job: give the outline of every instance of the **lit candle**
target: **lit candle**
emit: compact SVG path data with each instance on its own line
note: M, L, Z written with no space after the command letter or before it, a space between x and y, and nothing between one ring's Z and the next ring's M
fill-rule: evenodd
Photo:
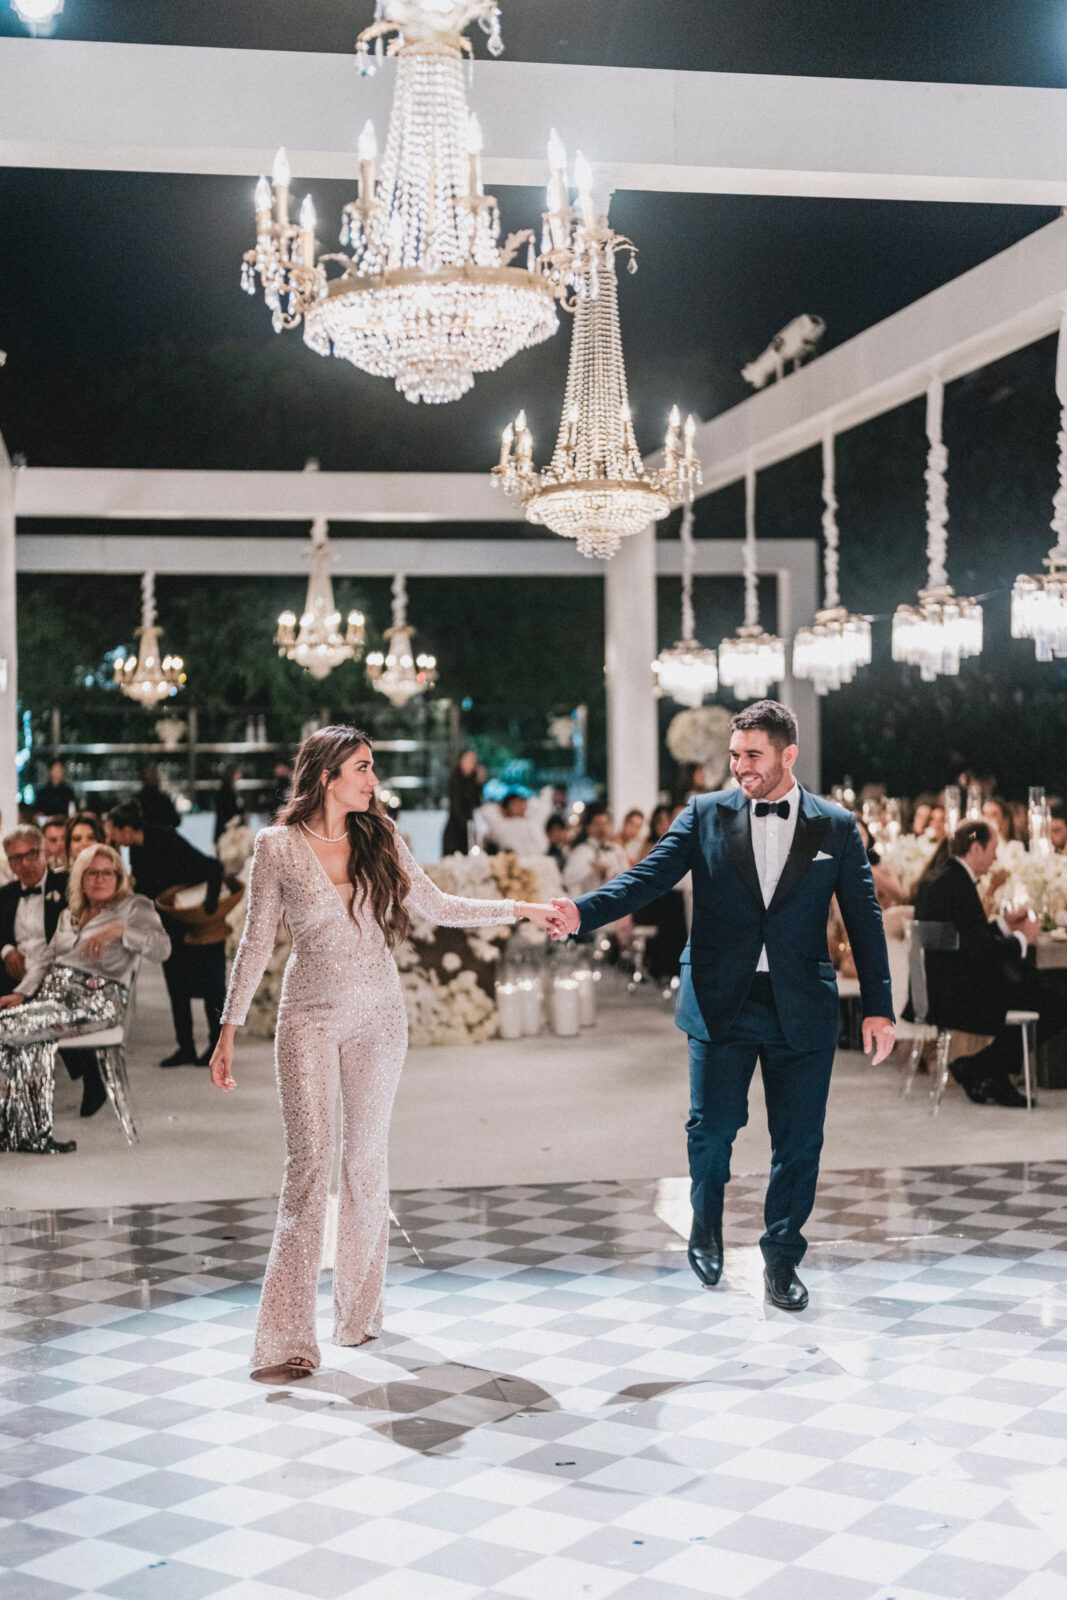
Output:
M594 972L589 968L578 968L574 974L579 990L579 1014L581 1026L592 1026L596 1020L596 980Z
M272 171L274 190L275 212L276 221L281 224L288 223L288 192L291 179L291 171L285 147L281 147L276 154Z
M498 982L495 987L495 995L498 1014L499 1032L500 1038L512 1040L522 1037L523 1031L523 1008L521 996L518 988L515 984Z
M541 1010L542 999L540 982L533 978L525 978L518 984L522 1005L523 1034L532 1036L540 1033L542 1021Z
M514 436L514 427L510 422L503 431L501 438L501 450L499 464L501 470L506 469L510 461Z
M679 438L679 430L681 423L679 408L675 404L671 409L668 420L668 429L665 447L666 454L669 459L673 459L677 454Z
M685 458L688 463L692 463L695 459L695 434L696 426L693 414L688 414L685 425Z
M553 1030L557 1035L566 1036L577 1035L580 1029L579 984L572 978L559 978L554 982L552 997L552 1016Z
M483 194L481 167L481 152L483 148L483 137L480 123L476 115L472 112L469 118L467 132L468 170L468 193L473 196Z
M579 194L579 205L582 213L583 223L588 232L596 228L597 214L592 192L593 179L591 169L580 150L576 155L574 167L576 184Z
M299 218L301 233L301 258L304 266L313 267L315 263L315 241L316 213L311 194L305 196L301 205Z
M368 119L360 133L358 141L359 176L358 197L365 209L373 199L376 176L377 143L373 123Z

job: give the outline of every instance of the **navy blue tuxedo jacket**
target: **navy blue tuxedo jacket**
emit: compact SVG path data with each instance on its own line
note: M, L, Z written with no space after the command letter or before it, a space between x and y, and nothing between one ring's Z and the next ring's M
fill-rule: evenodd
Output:
M695 796L648 857L577 901L583 933L640 909L692 873L694 919L685 952L675 1021L684 1031L719 1043L739 1012L765 945L781 1025L790 1046L800 1052L835 1047L839 1026L836 978L826 943L830 900L836 894L854 956L865 1016L893 1017L889 967L881 915L866 854L853 814L802 789L794 839L770 905L764 906L751 840L750 807L740 789Z

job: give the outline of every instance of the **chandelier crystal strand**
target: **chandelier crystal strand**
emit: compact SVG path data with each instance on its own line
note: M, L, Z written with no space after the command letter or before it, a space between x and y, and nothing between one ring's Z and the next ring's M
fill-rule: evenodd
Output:
M927 587L919 592L917 606L900 605L894 615L892 627L892 659L918 667L923 681L932 682L940 675L959 675L961 660L980 655L983 641L983 615L981 605L974 599L957 597L947 578L947 451L942 440L943 382L936 376L928 387L926 421L928 456L925 477L927 488Z
M738 699L751 700L765 698L772 685L781 681L785 675L785 647L780 638L766 634L759 621L758 578L755 514L756 471L752 456L746 462L745 485L745 535L744 556L745 622L734 637L723 640L719 647L719 674L722 684L730 688Z
M402 709L414 698L433 688L437 677L436 657L426 654L415 656L412 641L414 627L406 621L406 580L403 573L396 573L392 587L392 625L384 634L388 642L388 653L372 652L366 657L367 677L373 688L384 694L394 706Z
M1012 637L1034 640L1036 659L1042 663L1067 656L1067 314L1065 310L1061 319L1057 354L1056 392L1061 408L1058 438L1058 485L1053 501L1052 529L1057 538L1043 564L1048 570L1046 574L1017 576L1012 594L1011 621Z
M700 646L695 637L695 623L692 595L694 552L693 532L694 514L690 504L683 511L679 536L682 570L681 622L682 638L670 649L663 650L652 665L656 678L656 692L658 696L671 698L679 704L693 708L700 706L707 695L717 692L719 678L716 652Z
M409 401L454 401L472 387L475 373L496 370L512 356L552 335L558 325L555 301L560 289L535 255L520 267L511 263L532 232L512 233L501 247L498 202L484 192L481 174L481 131L466 103L461 59L472 48L460 30L474 19L486 26L491 51L499 40L499 10L490 0L387 0L374 24L359 36L357 51L362 70L371 71L389 35L388 54L397 56L397 79L381 173L373 127L369 122L359 137L359 195L343 209L340 242L349 251L319 254L310 196L301 208L299 225L289 222L290 165L281 150L271 183L261 177L255 196L257 244L244 256L242 287L253 294L258 276L277 332L304 323L304 340L316 353L337 355L372 375L390 377Z
M543 222L541 264L575 316L561 421L551 462L541 473L533 466L533 443L524 411L504 429L500 459L492 478L525 504L527 520L575 541L582 555L607 559L616 553L623 539L668 515L674 503L691 500L701 472L695 449L695 422L690 416L683 430L677 406L670 412L663 466L650 472L644 466L634 432L621 339L616 256L628 250L631 271L637 266L632 241L614 233L594 203L591 171L579 152L574 163L579 203L570 205L565 151L554 129L549 144L550 185Z
M356 609L348 614L345 629L341 631L342 616L335 607L330 570L333 560L326 519L320 517L313 521L311 530L310 567L305 606L299 621L293 611L284 611L278 618L275 640L280 655L296 662L318 680L326 678L333 669L347 660L357 661L362 658L365 642L365 617Z
M154 586L154 573L150 571L143 574L141 582L142 608L141 626L136 630L139 643L137 653L116 660L114 667L114 683L128 696L150 710L162 701L175 695L187 680L182 657L169 655L161 656L159 639L162 629L157 625Z
M823 695L853 680L858 669L871 662L871 630L868 618L848 613L840 604L839 585L839 534L837 512L834 436L832 424L828 424L822 441L823 481L824 588L823 609L817 612L813 625L797 630L793 651L793 671L795 677L811 680L817 693Z

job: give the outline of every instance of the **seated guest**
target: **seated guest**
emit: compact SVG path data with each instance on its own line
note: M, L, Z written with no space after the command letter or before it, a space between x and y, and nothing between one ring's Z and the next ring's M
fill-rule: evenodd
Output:
M467 854L470 847L474 814L482 802L482 786L477 776L477 758L474 750L464 749L459 755L451 770L448 785L448 816L443 837L442 854L447 856L454 853Z
M605 805L592 805L584 812L582 833L570 852L562 874L564 887L568 896L573 899L597 889L620 872L625 871L630 864L622 848L615 840L611 813Z
M996 828L984 819L968 819L957 828L949 842L949 858L941 872L924 878L916 895L916 921L950 924L960 936L958 950L929 950L926 955L929 1021L952 1032L951 1071L974 1102L1024 1107L1025 1099L1013 1086L1006 1052L998 1046L998 1035L1003 1035L1005 1015L1015 997L1012 985L1021 981L1021 957L1038 936L1039 924L1024 911L1005 916L996 923L987 920L976 884L993 866L999 841Z
M164 913L163 923L172 947L163 965L178 1048L161 1062L160 1066L207 1065L221 1028L221 1013L225 999L225 941L199 945L188 943L185 923ZM137 801L129 800L112 809L106 819L111 844L129 849L131 869L137 890L155 903L166 890L205 885L203 910L209 917L216 911L223 879L222 862L201 853L175 829L146 825ZM201 1056L197 1054L194 1038L191 1001L195 995L203 999L209 1030L209 1044Z
M498 814L491 816L486 835L486 847L489 853L512 852L521 857L540 855L547 852L547 839L542 828L533 817L528 816L528 800L520 791L508 791L501 803Z
M146 825L176 828L180 821L179 813L172 799L163 789L158 767L154 764L149 764L143 769L141 790L135 796Z
M1011 807L1007 801L995 796L986 799L982 805L982 816L997 827L1001 842L1011 841L1014 837L1014 828Z
M913 836L920 837L926 832L932 807L932 799L926 796L920 796L917 800L913 810L911 822L911 832Z
M1049 838L1055 853L1064 853L1067 849L1067 808L1061 801L1052 801L1049 806Z
M38 1153L66 1153L76 1148L75 1141L57 1143L51 1134L55 1041L74 1033L90 1033L114 1025L125 1013L129 980L138 957L163 961L171 946L154 907L142 896L133 894L120 854L105 844L82 852L71 873L69 932L62 951L47 965L32 998L18 992L0 998L0 1149Z
M10 994L29 977L28 993L34 990L54 954L51 947L66 903L67 874L51 870L46 864L43 833L35 826L21 824L3 838L3 849L14 880L0 888L0 994Z
M45 820L42 826L45 859L48 869L58 873L67 871L65 848L65 834L67 819L65 815L55 814Z
M91 811L80 811L72 814L65 822L64 853L69 870L77 856L89 845L106 843L106 839L104 825L99 817Z
M213 838L216 844L230 821L235 817L243 818L245 813L245 804L237 786L242 776L240 769L233 767L223 769L221 781L216 794L214 831Z
M66 815L75 808L76 802L75 792L66 779L64 763L56 758L49 766L47 782L35 788L32 811L35 817L43 818L58 814Z
M553 858L562 874L568 854L568 828L566 819L557 812L549 817L544 828L548 843L547 854Z
M939 801L931 805L925 831L928 836L940 842L947 837L947 815L945 806Z
M660 804L655 807L650 815L648 831L640 859L645 858L670 828L674 810L670 805Z
M633 865L643 855L644 812L634 807L626 813L618 837L618 842L627 858L628 864Z

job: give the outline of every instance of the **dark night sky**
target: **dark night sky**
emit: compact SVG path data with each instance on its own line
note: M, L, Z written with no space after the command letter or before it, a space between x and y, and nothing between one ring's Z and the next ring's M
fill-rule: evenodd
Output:
M37 464L297 469L312 454L328 469L487 471L496 456L501 425L525 403L543 460L558 422L570 330L487 376L457 405L411 408L384 382L307 351L298 333L274 336L262 300L239 292L240 253L253 241L249 179L0 168L0 345L10 356L0 375L0 426L9 448ZM640 246L640 273L620 280L623 332L639 443L656 447L672 400L706 418L745 397L738 371L790 317L807 310L826 318L830 348L1053 220L1056 210L1041 208L619 192L611 219ZM534 0L503 0L506 58L1067 87L1067 0ZM959 588L1003 588L1017 570L1035 570L1045 548L1055 463L1054 352L1048 341L948 390L946 429L950 449L951 565ZM843 588L850 603L887 610L922 580L922 405L914 405L842 438L839 449ZM55 37L347 52L372 13L372 0L67 0ZM760 475L761 533L819 535L816 451ZM741 498L735 487L699 502L698 534L741 535ZM543 191L500 190L505 229L536 221ZM317 180L310 184L327 238L353 185ZM729 585L698 584L698 614L711 634ZM7 5L0 3L0 35L24 32ZM675 628L669 601L660 619L668 639Z

